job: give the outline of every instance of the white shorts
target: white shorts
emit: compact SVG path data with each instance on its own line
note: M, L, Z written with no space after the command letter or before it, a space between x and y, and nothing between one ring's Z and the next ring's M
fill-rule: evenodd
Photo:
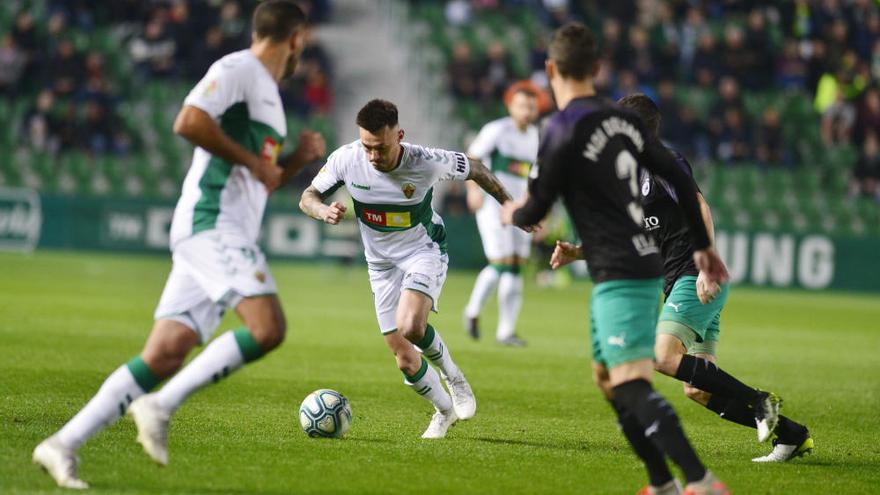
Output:
M497 202L489 198L485 198L483 206L476 212L476 219L485 255L488 260L496 260L516 256L522 259L529 258L532 238L531 234L511 225L502 225L501 220L501 209Z
M395 266L385 269L369 269L370 284L374 297L375 310L380 330L384 335L397 329L396 318L396 313L402 290L413 290L423 293L432 299L433 305L431 309L437 313L439 299L446 276L448 265L448 256L432 253L420 253L414 255Z
M185 324L197 333L202 343L209 340L219 324L226 310L237 306L242 298L276 293L277 289L262 252L256 245L244 245L240 242L231 242L215 231L205 231L180 242L174 247L172 257L173 265L154 315L154 319L171 319Z

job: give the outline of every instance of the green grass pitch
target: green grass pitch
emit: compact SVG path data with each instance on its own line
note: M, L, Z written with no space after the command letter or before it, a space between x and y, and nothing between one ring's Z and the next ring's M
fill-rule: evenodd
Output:
M164 469L151 464L136 442L133 423L126 418L96 437L81 450L81 475L97 493L367 494L378 493L537 494L633 494L646 478L612 420L612 413L590 381L587 306L589 285L581 282L566 290L540 290L528 283L520 328L529 345L526 349L502 348L489 341L471 342L463 333L460 316L475 274L451 272L441 302L442 312L431 319L473 385L479 404L476 417L453 428L443 441L423 441L418 438L430 419L430 405L407 388L376 328L365 268L275 263L273 267L289 324L288 339L277 352L194 396L174 418L170 434L171 464ZM770 448L756 443L755 432L721 420L683 397L679 383L661 376L655 381L679 412L688 435L708 465L738 494L876 494L880 470L880 299L875 295L787 292L741 288L733 290L723 320L720 365L748 383L777 391L785 398L783 412L809 425L818 449L812 456L782 465L755 465L749 460ZM169 258L54 252L0 255L0 493L63 493L29 461L33 446L72 416L96 390L108 373L139 351L151 324L151 316L170 266ZM298 404L312 389L335 388L351 399L355 424L344 440L309 439L300 431L297 419ZM496 309L488 306L483 331L493 330ZM237 325L234 315L228 317L221 329Z

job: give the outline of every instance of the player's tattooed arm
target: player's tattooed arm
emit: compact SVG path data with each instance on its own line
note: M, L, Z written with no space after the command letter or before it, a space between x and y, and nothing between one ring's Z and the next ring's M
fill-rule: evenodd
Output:
M497 178L479 160L472 158L468 158L470 165L470 171L467 179L472 180L478 184L481 188L498 201L502 206L505 202L513 200L511 196Z
M338 224L343 218L347 208L339 202L333 202L329 205L325 204L322 194L311 184L303 193L299 205L300 209L306 214L314 219L322 221L332 225Z

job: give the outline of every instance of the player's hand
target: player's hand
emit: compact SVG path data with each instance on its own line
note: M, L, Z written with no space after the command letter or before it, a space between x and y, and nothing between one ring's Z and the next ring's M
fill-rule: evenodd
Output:
M250 168L251 172L259 181L263 183L267 190L270 194L279 187L281 184L283 169L275 164L265 160L259 159L256 165Z
M305 164L311 163L322 159L326 153L326 142L323 136L317 132L309 130L303 130L299 135L296 150L294 151L295 161Z
M551 268L554 270L571 263L581 258L582 256L581 249L580 247L568 242L557 240L554 251L551 256L550 263Z
M324 222L332 225L336 225L342 220L347 209L345 206L338 202L334 201L323 210L321 217Z
M712 246L702 250L695 251L693 257L697 269L703 274L707 282L721 284L728 281L729 275L726 267L717 252Z
M506 200L501 207L501 223L504 225L513 225L513 218L514 212L524 205L524 201L515 202L511 200ZM541 228L540 223L535 225L523 226L516 226L526 232L531 233L535 232Z
M484 195L482 191L483 190L475 189L469 187L467 190L466 197L467 207L471 213L475 213L482 207L484 199Z
M707 304L713 301L721 291L721 286L716 282L709 281L707 275L701 271L697 277L696 286L697 294L699 299L702 304Z

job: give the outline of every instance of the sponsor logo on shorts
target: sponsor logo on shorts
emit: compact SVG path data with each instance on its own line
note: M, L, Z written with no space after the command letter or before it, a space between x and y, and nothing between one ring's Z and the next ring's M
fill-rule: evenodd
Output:
M411 221L411 212L386 212L364 209L362 213L362 218L364 222L378 226L391 227L407 228L412 226Z
M407 199L413 198L412 197L416 190L416 186L412 183L408 182L402 185L402 191Z
M607 339L607 344L611 346L624 347L626 346L625 335L627 334L623 333L617 336L609 336Z

